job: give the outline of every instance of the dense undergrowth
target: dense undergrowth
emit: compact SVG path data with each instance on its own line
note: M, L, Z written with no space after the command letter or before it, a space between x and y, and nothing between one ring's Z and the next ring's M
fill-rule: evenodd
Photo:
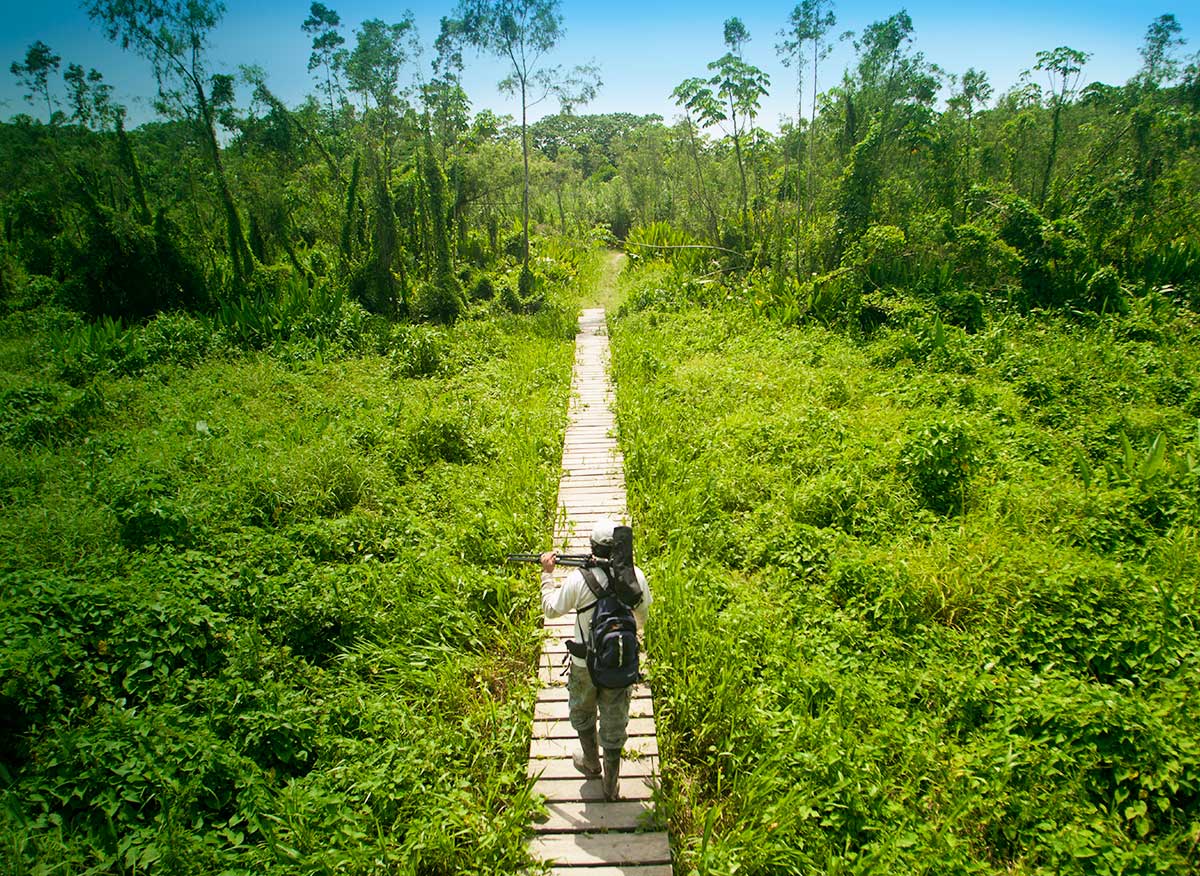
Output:
M516 872L527 863L523 833L536 807L525 773L538 619L535 596L495 564L499 555L545 542L552 511L570 373L577 289L591 284L596 258L575 262L576 283L547 288L534 316L480 304L452 327L401 325L367 317L356 304L315 305L293 319L263 322L273 336L249 340L255 322L231 318L225 327L170 313L137 327L83 323L67 312L44 308L10 314L0 346L0 679L0 869L7 873Z
M664 780L661 802L673 832L677 871L705 874L852 873L1182 873L1194 870L1200 849L1200 501L1200 319L1184 305L1152 292L1129 298L1122 314L1064 316L990 304L969 331L951 324L949 311L892 289L897 308L884 321L832 328L763 309L761 293L652 263L625 277L625 307L611 323L619 421L631 506L656 598L649 640Z

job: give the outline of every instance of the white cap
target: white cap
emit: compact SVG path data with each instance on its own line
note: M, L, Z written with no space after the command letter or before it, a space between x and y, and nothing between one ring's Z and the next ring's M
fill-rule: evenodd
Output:
M616 524L610 518L602 518L597 520L593 527L590 538L593 548L598 547L611 547L613 540L614 531Z

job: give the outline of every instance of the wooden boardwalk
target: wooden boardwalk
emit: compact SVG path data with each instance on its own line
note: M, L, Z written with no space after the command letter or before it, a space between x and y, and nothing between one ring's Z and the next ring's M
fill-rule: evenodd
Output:
M572 767L571 754L578 749L577 737L568 720L564 640L573 637L575 615L545 621L547 637L539 663L541 686L536 704L528 770L536 778L535 791L546 798L547 818L533 826L532 855L551 864L551 873L560 876L673 876L668 838L661 825L656 825L650 797L658 775L658 754L653 705L649 689L642 684L634 689L618 802L605 802L600 779L586 779ZM611 408L612 393L607 374L608 349L603 308L584 310L579 320L571 404L563 454L555 545L561 552L587 553L593 522L604 516L619 520L627 517L622 459L614 438L615 422ZM555 577L567 575L571 569L559 569Z

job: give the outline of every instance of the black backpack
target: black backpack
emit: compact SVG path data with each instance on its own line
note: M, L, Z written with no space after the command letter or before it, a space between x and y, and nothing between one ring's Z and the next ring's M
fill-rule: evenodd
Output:
M596 598L593 604L577 611L582 612L592 609L590 642L586 644L567 642L568 651L577 656L585 657L589 674L597 688L623 689L639 681L639 647L636 621L630 606L618 592L627 588L614 585L614 579L606 579L604 586L599 582L593 569L584 567L580 569L585 582ZM632 605L640 603L642 594L638 591Z

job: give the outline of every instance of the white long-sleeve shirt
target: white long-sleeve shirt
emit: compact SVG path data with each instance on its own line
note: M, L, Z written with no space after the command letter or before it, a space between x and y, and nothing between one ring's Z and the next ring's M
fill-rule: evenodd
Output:
M546 617L551 620L576 610L575 640L586 643L590 642L591 608L596 599L583 577L581 570L575 567L560 584L556 584L552 573L542 572L541 577L542 608ZM640 632L644 628L652 595L641 568L635 567L636 578L643 595L641 602L632 610ZM601 568L593 566L592 570L602 588L607 585L607 573ZM586 660L572 655L572 660L577 666L586 667ZM587 606L587 611L577 612Z

